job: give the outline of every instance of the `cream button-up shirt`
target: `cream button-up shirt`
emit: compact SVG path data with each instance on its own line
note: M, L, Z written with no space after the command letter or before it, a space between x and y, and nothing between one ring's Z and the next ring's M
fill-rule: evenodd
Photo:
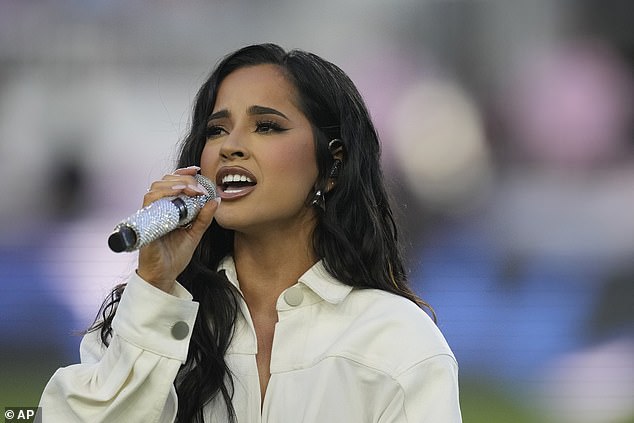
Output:
M255 331L246 303L241 299L234 336L226 356L234 381L233 405L240 423L406 423L461 423L458 393L458 368L454 357L440 331L423 311L409 300L390 293L373 289L354 289L338 281L326 272L319 261L299 279L298 283L282 293L277 302L278 322L275 328L270 368L271 376L262 405L256 360L257 346ZM180 366L185 361L198 306L187 290L178 284L173 295L162 292L134 275L129 280L113 322L113 337L108 349L102 345L96 331L86 335L81 344L81 364L59 369L46 386L40 402L44 422L174 422L178 400L173 383ZM226 407L219 395L204 408L205 423L227 422ZM227 258L219 267L239 290L233 259Z

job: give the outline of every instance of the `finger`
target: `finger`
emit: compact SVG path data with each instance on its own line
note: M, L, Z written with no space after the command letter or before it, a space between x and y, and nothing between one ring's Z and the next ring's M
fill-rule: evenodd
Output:
M209 195L208 191L194 178L180 178L176 179L172 179L159 181L154 182L148 190L147 192L167 192L171 194L175 192L183 192L188 195L192 196L201 195Z
M146 193L143 198L143 208L163 198L175 197L183 194L191 196L202 195L183 184L173 184L175 183L164 184L154 183L150 189Z
M198 166L193 165L188 167L176 169L173 173L177 175L193 175L197 174L200 170L200 167Z
M189 230L192 235L196 240L197 244L204 233L210 225L220 203L220 198L215 199L207 202L200 211L195 220L193 221Z
M172 174L164 176L163 181L167 181L171 181L172 186L177 186L181 189L185 189L185 192L189 195L210 195L208 191L199 181L195 176L185 175L181 175ZM168 185L167 182L164 182L164 186ZM183 184L186 187L182 187Z
M183 193L189 196L198 196L203 195L208 196L210 195L206 188L195 180L194 184L190 184L186 185L182 184L172 185L171 188L173 190L178 190Z
M161 181L172 181L173 182L178 181L182 181L183 183L187 185L192 184L196 184L197 183L197 179L195 178L195 174L191 175L185 174L181 174L171 173L173 174L168 174L163 177Z
M159 189L155 188L150 190L144 195L143 200L143 208L163 198L167 197L176 196L180 192L179 190L165 189Z
M193 177L186 177L180 176L176 178L168 175L161 181L155 181L148 190L144 197L144 206L145 206L164 197L177 196L183 194L191 196L209 195L208 191Z

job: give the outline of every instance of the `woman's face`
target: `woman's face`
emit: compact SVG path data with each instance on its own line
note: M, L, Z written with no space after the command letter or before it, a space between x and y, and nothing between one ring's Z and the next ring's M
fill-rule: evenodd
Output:
M312 191L318 174L312 129L308 120L297 107L295 89L278 66L267 64L241 68L228 75L220 85L213 111L208 121L208 135L201 159L202 173L216 182L222 202L215 215L216 221L223 227L246 233L256 231L300 228L314 223L314 210L306 204L306 200Z

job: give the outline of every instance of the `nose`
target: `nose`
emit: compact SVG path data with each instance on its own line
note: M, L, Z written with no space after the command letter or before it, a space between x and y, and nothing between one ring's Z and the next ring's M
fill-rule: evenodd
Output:
M249 157L248 151L244 145L240 140L239 134L232 133L224 139L224 141L221 146L219 153L222 159L226 160L237 159L243 159Z

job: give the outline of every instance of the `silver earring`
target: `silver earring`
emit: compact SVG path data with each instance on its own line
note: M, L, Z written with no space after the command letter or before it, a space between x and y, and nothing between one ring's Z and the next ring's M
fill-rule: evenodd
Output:
M339 171L342 163L342 161L338 159L335 159L329 175L329 179L337 179L339 175Z
M325 210L325 198L324 194L321 190L317 190L315 193L311 202L312 205L321 208L324 212Z
M312 205L320 208L325 211L325 193L322 189L318 189L315 193L311 202ZM329 181L335 179L339 176L339 172L342 162L340 159L336 159L333 164L329 173L329 178L328 176Z

